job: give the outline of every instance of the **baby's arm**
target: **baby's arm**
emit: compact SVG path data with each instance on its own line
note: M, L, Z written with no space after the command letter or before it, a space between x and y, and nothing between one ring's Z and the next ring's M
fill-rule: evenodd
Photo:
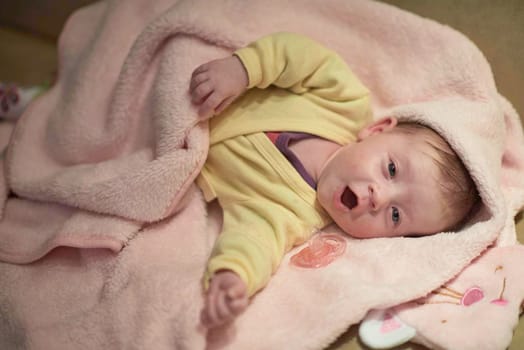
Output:
M335 110L339 113L343 114L345 110L353 110L355 101L363 98L367 99L369 92L349 68L342 58L319 43L302 35L290 33L275 33L262 38L235 52L234 56L211 61L197 68L193 73L190 86L190 91L193 103L200 105L199 112L201 116L208 117L213 113L218 114L246 89L255 87L263 89L271 85L290 90L294 93L303 95L318 104L326 104L326 108Z
M226 314L225 319L230 320L239 314L247 305L249 298L266 286L271 276L279 265L283 256L287 249L293 242L306 235L306 230L301 221L295 218L293 212L266 198L258 198L254 200L246 200L239 203L224 203L223 224L222 231L218 237L207 265L204 280L207 289L205 310L202 315L202 319L205 325L207 315ZM231 303L231 310L223 306L227 296L224 289L229 289L238 302ZM225 281L220 277L216 277L226 271L230 272L235 283ZM236 294L238 290L233 285L243 284L242 293Z
M228 270L222 270L215 273L211 279L209 288L206 295L204 308L201 313L201 321L203 325L209 328L218 326L233 319L245 309L248 303L247 289L245 284L236 273Z

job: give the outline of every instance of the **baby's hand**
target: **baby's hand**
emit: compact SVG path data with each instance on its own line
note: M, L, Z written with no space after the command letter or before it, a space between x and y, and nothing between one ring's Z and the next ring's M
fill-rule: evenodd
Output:
M243 311L246 307L248 303L248 298L245 284L236 273L226 270L217 272L212 278L205 300L205 306L201 313L201 321L203 325L209 328L213 328L231 320Z
M190 91L192 102L197 105L200 105L198 112L201 117L209 117L214 114L218 114L237 98L247 87L248 83L248 77L245 69L239 58L235 56L225 58L214 60L206 63L196 68L192 75L190 85Z

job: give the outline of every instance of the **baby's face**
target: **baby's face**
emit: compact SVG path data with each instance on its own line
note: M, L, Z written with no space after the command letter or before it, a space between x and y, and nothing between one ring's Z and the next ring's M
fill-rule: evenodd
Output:
M443 207L440 190L438 168L428 153L433 150L416 135L405 135L388 131L384 131L366 137L360 141L343 147L327 162L320 175L317 187L317 196L320 203L333 219L346 233L358 238L391 237L407 235L423 235L436 233L445 229L448 225L442 217Z

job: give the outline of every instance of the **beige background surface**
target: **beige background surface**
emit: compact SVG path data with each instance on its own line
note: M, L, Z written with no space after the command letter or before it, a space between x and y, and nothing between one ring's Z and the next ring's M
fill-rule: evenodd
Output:
M524 1L515 0L384 0L383 1L448 25L464 33L479 46L491 64L499 90L512 102L524 121L524 100L522 92L524 88ZM0 81L12 81L26 85L43 83L52 80L56 65L55 43L60 30L69 13L74 9L93 1L89 0L2 0L0 15ZM331 350L347 350L366 349L355 337L355 327L353 327L332 346ZM510 350L524 349L524 322L521 321L517 329ZM518 227L520 242L524 241L524 221L520 219ZM408 344L395 349L422 349L418 346Z
M515 105L521 116L524 115L524 99L521 92L524 84L524 1L518 0L384 0L382 1L449 25L470 37L481 49L491 63L499 90ZM76 8L91 2L93 0L38 0L24 1L16 0L2 0L2 11L0 11L0 28L17 29L17 33L8 33L2 29L0 39L0 80L14 80L27 84L39 82L54 70L56 59L53 47L48 45L54 43L67 16ZM20 31L31 34L19 40ZM39 36L37 40L32 40L35 35Z

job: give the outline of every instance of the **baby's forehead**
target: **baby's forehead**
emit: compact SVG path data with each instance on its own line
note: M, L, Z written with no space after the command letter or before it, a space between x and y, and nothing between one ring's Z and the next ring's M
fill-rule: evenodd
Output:
M453 151L451 148L440 136L421 132L417 133L411 134L404 134L407 138L406 147L412 155L416 155L431 161L432 166L426 165L431 168L435 167L442 170L441 168L446 166L449 157L454 155ZM444 177L445 174L440 174Z
M403 123L398 125L391 130L393 134L397 134L401 137L405 137L415 142L423 144L427 144L439 148L445 148L452 152L451 148L444 137L443 137L437 132L431 128L420 124L410 123Z
M443 160L441 155L443 146L439 144L439 140L423 133L394 133L396 139L390 140L391 144L397 148L397 152L401 151L404 156L414 158L414 161L431 161L426 165L432 164L435 166L439 166Z

